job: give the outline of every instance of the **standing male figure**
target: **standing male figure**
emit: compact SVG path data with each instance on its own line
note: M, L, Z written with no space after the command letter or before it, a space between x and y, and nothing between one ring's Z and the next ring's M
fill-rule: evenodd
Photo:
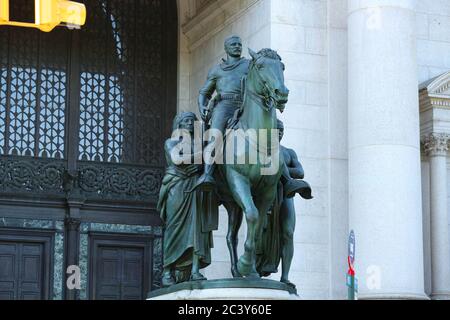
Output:
M227 57L219 64L213 67L209 72L206 82L199 92L198 104L201 117L206 124L210 119L210 129L216 129L224 133L226 129L228 121L233 117L235 113L240 107L243 99L242 84L242 79L247 75L249 67L250 60L241 57L242 53L242 42L239 36L231 36L225 40L224 46ZM203 174L199 179L196 187L209 188L215 185L213 177L214 168L214 164L205 164ZM210 106L210 101L215 91L217 94Z
M281 253L282 273L280 281L295 287L295 285L289 281L289 274L294 252L294 234L296 219L294 200L293 196L286 189L286 182L296 179L298 185L303 183L303 186L296 190L304 199L312 199L310 186L304 181L304 170L295 151L284 146L280 145L285 164L281 180L283 184L284 191L280 209ZM280 143L284 134L284 126L282 121L278 120L279 137Z
M280 151L284 160L283 173L278 186L278 193L273 208L266 217L265 229L260 240L257 267L259 273L263 276L267 276L278 271L278 266L281 259L282 272L280 281L295 288L295 285L289 281L289 274L294 252L294 233L296 221L296 216L294 202L294 197L297 192L303 199L312 199L310 186L304 179L304 170L299 160L295 151L280 145ZM284 126L282 121L278 120L279 140L282 140L284 133ZM290 184L295 185L293 189Z

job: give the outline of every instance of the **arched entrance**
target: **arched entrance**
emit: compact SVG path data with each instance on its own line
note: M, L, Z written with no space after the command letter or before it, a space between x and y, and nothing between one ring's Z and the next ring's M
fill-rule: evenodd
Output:
M161 227L155 207L164 166L163 140L170 135L171 121L176 112L177 46L177 13L176 0L78 0L86 5L88 15L86 25L80 30L56 29L48 34L31 29L0 27L0 290L2 298L21 299L84 298L99 299L143 299L148 290L158 286L161 263ZM16 20L28 20L34 9L27 0L13 0L9 3ZM80 266L81 290L68 290L65 286L65 270L70 265ZM33 257L30 267L17 261L28 261L26 257ZM25 279L34 279L33 286L28 289Z

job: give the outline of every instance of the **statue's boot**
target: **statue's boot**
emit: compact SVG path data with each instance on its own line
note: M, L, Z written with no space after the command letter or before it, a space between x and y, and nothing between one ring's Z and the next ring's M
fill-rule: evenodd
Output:
M312 192L310 185L305 181L303 180L290 179L283 185L284 191L284 197L289 198L293 198L297 192L302 198L303 198L308 200L313 198L311 194Z
M169 287L176 284L176 282L172 274L168 273L165 273L162 278L162 287Z
M192 274L191 273L190 280L191 281L201 281L206 280L208 279L199 272L197 272Z

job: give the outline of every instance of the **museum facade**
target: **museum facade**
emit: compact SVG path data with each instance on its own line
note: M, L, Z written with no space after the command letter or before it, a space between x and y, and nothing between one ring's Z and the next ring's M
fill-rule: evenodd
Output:
M290 276L303 299L346 299L347 241L350 230L354 230L356 239L356 268L360 299L450 299L450 267L448 177L450 124L450 2L442 0L78 0L87 6L87 23L79 30L58 28L50 32L0 26L0 299L144 299L148 291L161 287L163 229L156 206L165 166L163 143L170 135L173 116L180 111L197 111L197 97L209 70L224 57L223 40L233 34L241 36L245 51L272 48L280 54L286 67L285 78L290 94L285 112L279 115L286 128L282 144L297 151L305 171L305 180L312 185L314 200L295 199L296 214L295 251ZM209 280L231 277L226 237L228 224L226 210L221 210L212 253L212 265L204 271ZM27 19L31 12L25 1L12 0L10 5L17 18ZM73 266L80 269L79 289L69 289L66 284ZM239 248L242 252L246 228L241 228Z

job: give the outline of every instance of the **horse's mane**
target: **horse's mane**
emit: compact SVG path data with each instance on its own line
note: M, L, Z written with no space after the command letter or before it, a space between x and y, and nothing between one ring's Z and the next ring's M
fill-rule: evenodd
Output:
M278 60L282 60L281 58L275 50L268 48L263 48L256 54L259 56L268 58Z

